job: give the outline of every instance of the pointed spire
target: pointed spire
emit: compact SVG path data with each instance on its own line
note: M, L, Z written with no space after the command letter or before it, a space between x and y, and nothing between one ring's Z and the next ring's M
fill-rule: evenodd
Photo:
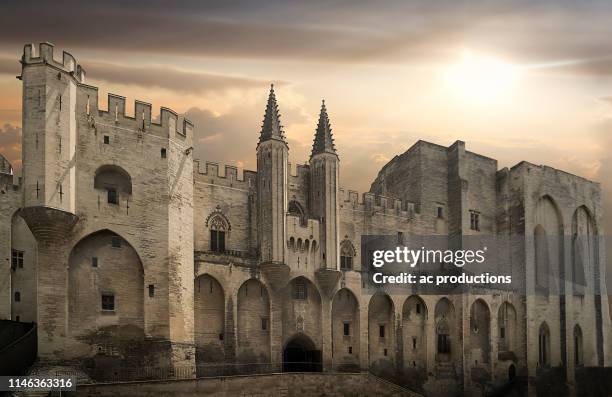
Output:
M320 114L312 149L311 158L315 155L323 153L328 153L337 155L331 128L325 104L325 100L323 99Z
M280 117L273 84L271 86L267 104L259 140L260 143L269 139L278 139L284 141L286 141L283 128L280 122Z

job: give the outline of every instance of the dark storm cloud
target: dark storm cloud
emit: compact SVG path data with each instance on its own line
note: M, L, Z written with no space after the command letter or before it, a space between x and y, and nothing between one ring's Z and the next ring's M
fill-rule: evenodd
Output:
M67 48L199 56L210 56L342 62L387 61L396 59L434 57L449 51L451 46L476 44L500 52L510 51L512 56L541 61L561 59L595 58L610 54L609 38L612 30L606 18L612 12L612 4L604 1L462 1L315 1L301 2L283 1L185 2L143 1L90 3L60 0L52 2L5 1L0 19L0 39L4 45L19 46L26 41L48 40Z
M243 89L269 86L270 82L246 78L204 73L199 73L161 67L135 67L95 62L87 62L87 75L93 79L116 83L159 88L186 93L195 94L216 91L221 91L238 88Z

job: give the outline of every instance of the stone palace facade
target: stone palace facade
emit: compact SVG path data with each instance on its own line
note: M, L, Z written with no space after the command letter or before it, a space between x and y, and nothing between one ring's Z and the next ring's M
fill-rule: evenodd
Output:
M23 91L22 177L15 178L10 163L0 159L0 318L38 323L39 366L60 365L81 369L91 376L116 369L147 366L212 368L219 364L233 364L237 373L267 365L277 370L372 371L417 390L473 390L520 375L532 380L542 371L558 369L570 385L579 367L610 365L610 319L604 280L604 247L596 243L602 234L602 190L597 183L548 167L524 162L499 170L496 160L468 151L460 140L448 147L421 141L383 167L366 194L341 189L340 166L326 107L322 105L309 163L292 168L273 88L270 92L257 147L257 170L240 172L234 167L193 160L193 125L168 108L161 108L160 119L152 119L151 104L136 101L133 115L126 114L125 97L109 94L106 109L99 109L98 88L85 84L85 71L67 51L57 60L51 43L37 46L26 45L21 59ZM512 251L527 287L547 289L554 282L558 293L526 294L502 293L438 295L364 293L368 269L362 268L361 235L455 235L512 235L535 237ZM577 291L569 275L582 277Z

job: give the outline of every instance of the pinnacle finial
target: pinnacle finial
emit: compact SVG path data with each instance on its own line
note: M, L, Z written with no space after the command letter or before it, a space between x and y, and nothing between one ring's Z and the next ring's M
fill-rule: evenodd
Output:
M326 153L337 155L332 133L331 124L330 124L324 98L322 101L319 119L312 148L311 158L317 154Z
M261 142L270 139L277 139L285 141L285 138L283 128L280 122L280 114L277 103L274 88L274 84L271 84L268 100L263 121L259 142Z

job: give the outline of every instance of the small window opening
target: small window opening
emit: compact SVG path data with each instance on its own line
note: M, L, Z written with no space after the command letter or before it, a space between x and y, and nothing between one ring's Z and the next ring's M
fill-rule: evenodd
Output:
M114 311L115 309L115 296L111 294L103 294L101 297L101 302L102 310L109 311Z
M268 318L264 317L262 317L261 320L261 330L264 331L268 330Z
M114 236L116 237L112 237L111 242L111 246L114 248L121 248L122 242L121 243L121 239L122 238Z

